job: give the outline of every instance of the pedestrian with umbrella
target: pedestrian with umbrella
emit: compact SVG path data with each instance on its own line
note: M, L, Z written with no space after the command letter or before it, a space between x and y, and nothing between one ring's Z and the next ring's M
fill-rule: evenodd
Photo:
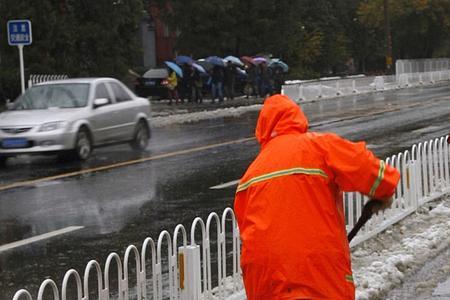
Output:
M284 83L284 74L288 72L289 68L287 64L278 58L274 58L272 59L271 59L268 65L269 69L271 70L273 86L274 93L281 93L282 86Z
M217 97L219 102L223 102L224 97L223 94L224 71L224 68L217 65L215 65L212 70L211 75L210 82L211 80L211 86L212 102L213 104L215 100Z
M176 101L177 105L180 100L178 92L178 77L182 78L183 77L183 73L180 67L176 64L170 61L166 61L163 63L165 63L168 69L169 75L166 80L166 86L168 89L169 99L169 103L167 104L171 105L174 98Z
M259 91L259 66L255 65L249 65L247 70L248 76L248 80L250 87L249 91L250 93L247 97L250 95L257 97L258 97Z
M272 75L271 72L272 70L268 68L266 63L265 61L261 61L257 67L259 69L258 76L258 87L259 95L262 97L266 97L266 96L271 94L272 92L272 84L271 79Z
M280 94L282 89L282 85L284 84L284 73L280 67L277 67L273 68L269 68L273 71L271 72L272 76L273 88L273 93L278 94Z
M240 61L244 62L245 66L245 71L247 75L246 79L246 83L244 87L244 94L248 100L250 96L254 96L257 97L258 86L257 83L257 69L252 57L248 56L242 56Z
M174 98L176 101L176 103L177 105L180 99L178 93L178 82L177 75L175 71L171 69L169 69L169 75L166 80L166 86L168 90L169 99L169 103L167 104L171 105Z
M233 100L234 98L235 90L236 74L237 76L236 66L232 63L228 61L224 70L224 87L225 97L229 100Z
M180 88L181 88L180 92L180 96L182 101L186 100L187 102L191 102L192 100L192 90L191 92L193 82L192 81L193 78L190 75L193 70L193 69L188 63L182 65L183 74L185 74L185 75L181 80L181 84Z
M203 99L202 89L203 87L203 81L201 77L202 69L205 74L203 67L200 66L193 63L192 66L190 73L191 91L191 98L194 103L202 103ZM201 68L199 68L195 66L199 66Z
M213 65L213 67L211 71L211 79L210 77L211 85L212 103L215 103L214 102L217 97L219 102L223 102L223 91L224 73L224 69L225 65L222 59L216 56L211 56L207 58L205 60Z

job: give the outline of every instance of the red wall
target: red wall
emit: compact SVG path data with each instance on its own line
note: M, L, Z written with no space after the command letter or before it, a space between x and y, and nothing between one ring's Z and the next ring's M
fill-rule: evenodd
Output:
M156 61L157 65L162 65L165 60L173 60L175 56L174 50L174 46L176 41L176 32L168 32L167 27L161 20L160 15L160 10L156 4L151 4L148 10L154 22L155 28L155 35ZM167 4L168 9L170 8L169 5L171 4Z

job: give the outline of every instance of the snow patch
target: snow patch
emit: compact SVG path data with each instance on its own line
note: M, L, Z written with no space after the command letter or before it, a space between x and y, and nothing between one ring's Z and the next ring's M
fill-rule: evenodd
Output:
M168 116L161 116L155 117L151 119L151 126L156 128L176 124L191 123L200 121L213 119L227 117L238 117L243 114L252 111L259 111L263 105L259 104L256 104L254 105L246 106L234 107L219 109L211 111L204 110L204 111L172 115Z
M356 299L363 300L383 299L388 291L401 284L406 276L419 268L429 259L437 255L442 248L450 246L450 197L448 194L437 206L430 211L428 207L420 208L416 214L412 215L398 224L394 225L391 229L356 247L353 251L352 255L353 273L356 285Z

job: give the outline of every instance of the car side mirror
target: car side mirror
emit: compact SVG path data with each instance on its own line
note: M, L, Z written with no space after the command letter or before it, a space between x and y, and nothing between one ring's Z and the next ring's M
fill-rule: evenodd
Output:
M109 102L110 101L106 98L98 98L94 100L94 108L100 107L108 104Z
M11 102L10 99L7 99L6 102L6 106L8 110L12 109L14 106L14 102Z

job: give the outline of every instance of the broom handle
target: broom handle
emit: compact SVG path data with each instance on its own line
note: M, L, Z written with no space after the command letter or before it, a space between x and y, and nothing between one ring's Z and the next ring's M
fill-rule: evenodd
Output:
M373 208L377 206L382 205L382 202L378 200L372 199L369 201L364 205L362 213L360 217L355 225L348 235L348 241L350 242L359 231L364 224L372 217L373 213Z

